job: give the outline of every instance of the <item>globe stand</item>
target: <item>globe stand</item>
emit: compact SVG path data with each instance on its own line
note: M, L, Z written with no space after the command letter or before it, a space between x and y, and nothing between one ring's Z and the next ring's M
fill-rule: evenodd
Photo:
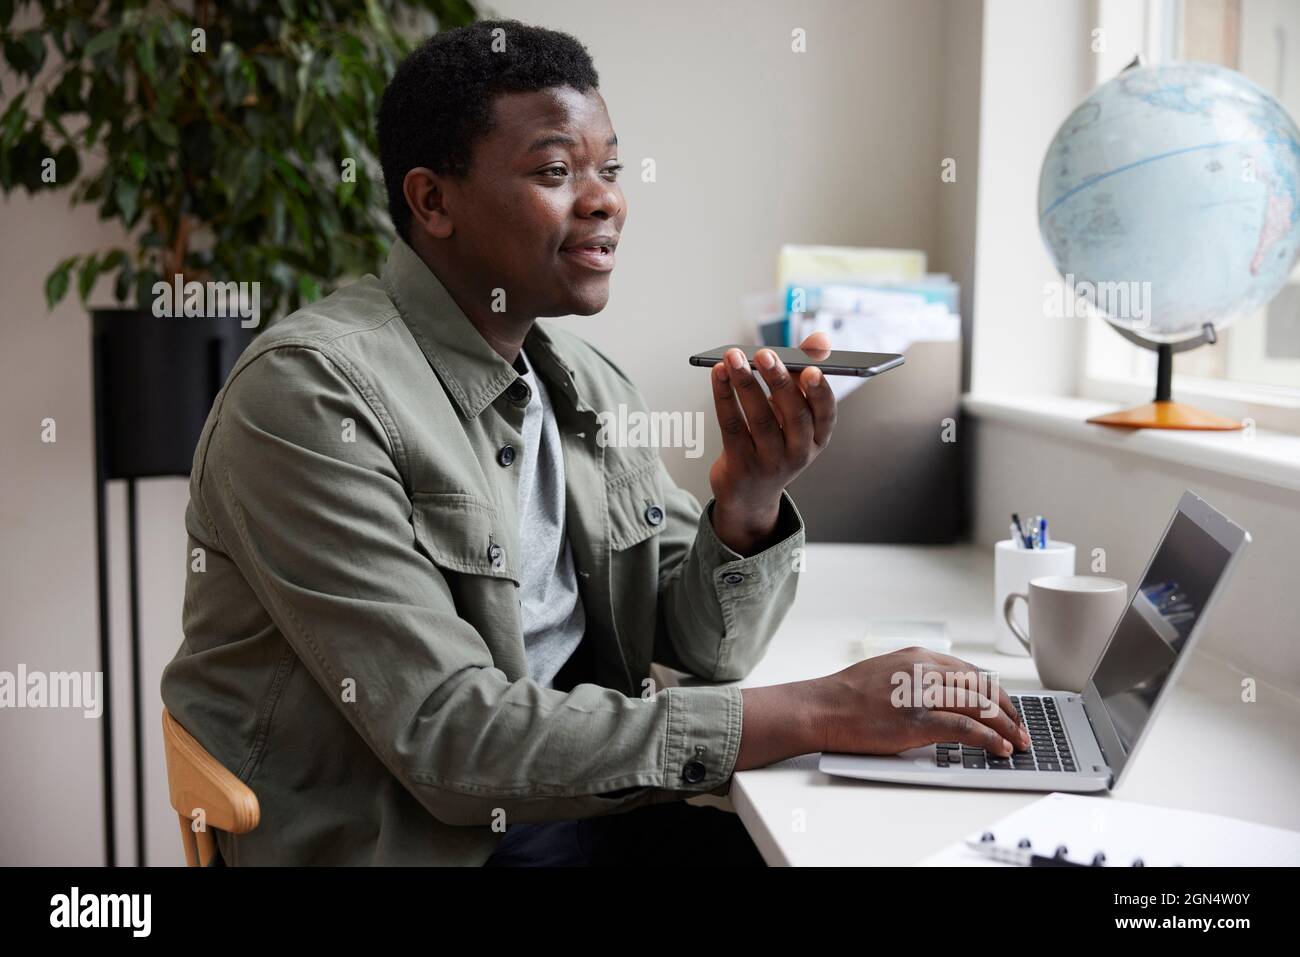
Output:
M1147 339L1130 330L1115 326L1115 331L1137 345L1157 352L1157 384L1154 402L1127 410L1089 418L1087 423L1134 429L1143 428L1229 431L1244 428L1242 423L1222 416L1172 401L1171 379L1174 353L1186 351L1218 340L1213 325L1206 323L1200 335L1175 343L1158 343Z

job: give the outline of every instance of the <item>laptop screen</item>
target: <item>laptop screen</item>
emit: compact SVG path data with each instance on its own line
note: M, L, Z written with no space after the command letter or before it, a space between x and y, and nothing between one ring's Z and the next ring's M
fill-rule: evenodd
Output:
M1132 752L1175 663L1230 560L1232 552L1180 509L1175 515L1142 580L1095 669L1091 680L1111 721L1126 755Z

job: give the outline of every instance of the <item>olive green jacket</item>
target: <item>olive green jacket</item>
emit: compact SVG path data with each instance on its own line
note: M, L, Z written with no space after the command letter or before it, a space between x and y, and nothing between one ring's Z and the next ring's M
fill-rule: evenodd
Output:
M803 525L792 501L783 493L776 545L744 558L719 541L697 499L673 483L655 448L615 447L601 433L598 411L645 410L644 401L622 371L583 339L535 322L524 345L552 397L564 453L568 532L586 616L587 679L567 690L543 688L528 678L520 619L518 473L498 451L520 443L529 386L485 341L411 247L398 240L383 270L270 325L243 354L215 401L194 457L186 522L189 550L182 646L161 679L164 705L201 744L254 791L262 807L260 825L246 836L218 835L219 850L229 864L482 864L508 824L599 815L720 789L729 783L742 733L742 696L735 685L654 689L648 677L652 660L719 682L740 679L757 663L795 594Z

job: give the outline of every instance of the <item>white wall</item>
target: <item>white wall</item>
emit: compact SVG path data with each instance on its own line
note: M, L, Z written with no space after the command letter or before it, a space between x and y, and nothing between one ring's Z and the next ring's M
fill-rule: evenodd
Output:
M687 2L508 0L495 4L501 14L572 32L590 46L620 141L630 210L610 307L599 316L566 321L623 365L655 408L705 412L709 441L701 459L667 454L673 476L705 500L708 465L717 453L706 376L686 364L688 354L742 335L738 303L742 294L772 287L776 250L783 241L921 247L957 274L970 267L960 244L941 244L939 162L955 148L944 121L947 50L963 51L967 64L978 34L946 30L942 0ZM0 484L0 669L89 670L97 669L89 337L88 318L72 298L46 317L43 278L59 257L121 241L89 208L70 211L64 194L30 200L22 195L0 205L0 331L0 446L6 451ZM99 809L99 724L62 711L0 713L0 864L102 863ZM167 804L158 725L160 672L179 644L185 486L181 480L154 480L140 486L144 680L150 863L180 863L175 818ZM112 497L114 629L118 703L125 703L127 672L122 490ZM131 863L130 743L122 710L117 723L119 859ZM659 182L644 185L636 174L643 156L657 160ZM50 415L58 421L58 443L40 445L40 421ZM807 30L808 53L790 52L790 30ZM972 134L968 118L958 144Z
M944 55L943 121L940 136L941 151L945 159L952 158L956 167L956 181L941 183L939 247L931 263L932 271L949 273L960 284L963 349L962 388L967 390L970 384L975 272L980 145L983 0L959 0L947 4Z
M61 197L30 199L24 193L0 204L0 320L4 345L0 352L0 446L6 451L0 486L0 670L89 671L99 670L89 320L74 295L48 314L42 292L45 273L60 257L122 241L113 226L99 222L92 209L69 210ZM0 713L0 820L0 864L98 864L104 861L101 811L101 724L71 710L6 710ZM178 644L185 555L181 518L187 493L183 479L143 481L139 495L144 708L143 715L148 767L149 845L161 852L155 861L183 861L163 783L158 679ZM128 702L129 674L124 487L116 483L109 491L113 694L119 707ZM132 744L124 706L113 719L120 860L133 861ZM42 443L42 420L55 419L56 442Z
M1060 279L1048 257L1037 226L1037 187L1042 160L1059 125L1093 85L1095 66L1091 49L1092 9L1088 0L985 0L980 107L978 213L974 287L974 324L970 384L972 391L1069 393L1075 386L1082 327L1073 320L1044 317L1044 286Z

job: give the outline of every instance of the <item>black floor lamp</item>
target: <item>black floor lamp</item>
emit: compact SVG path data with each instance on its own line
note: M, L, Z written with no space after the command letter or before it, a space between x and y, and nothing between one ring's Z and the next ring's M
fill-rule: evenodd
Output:
M188 476L196 444L213 400L240 353L256 332L232 318L158 318L146 310L112 310L92 312L92 343L95 452L97 574L100 664L104 675L102 730L103 802L107 866L116 866L108 573L106 492L109 481L125 480L127 497L127 532L130 620L131 714L133 741L137 864L145 864L145 833L137 516L137 479Z

